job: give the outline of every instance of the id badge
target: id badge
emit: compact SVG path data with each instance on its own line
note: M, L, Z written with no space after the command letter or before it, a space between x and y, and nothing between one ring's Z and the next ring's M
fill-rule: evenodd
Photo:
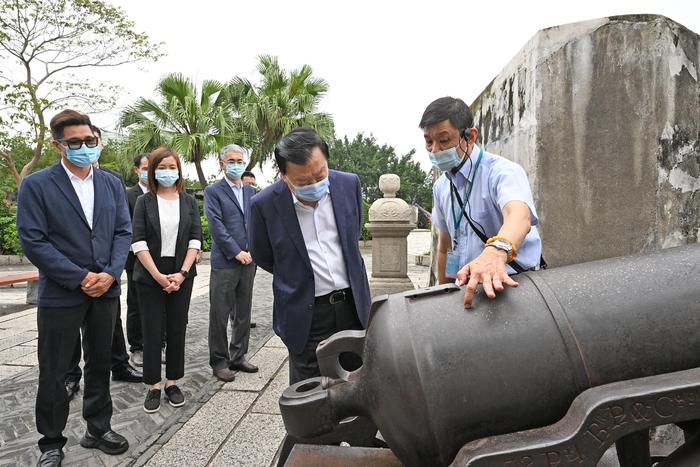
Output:
M452 279L456 278L458 273L460 269L460 256L458 251L455 249L448 252L447 255L446 274L446 278Z

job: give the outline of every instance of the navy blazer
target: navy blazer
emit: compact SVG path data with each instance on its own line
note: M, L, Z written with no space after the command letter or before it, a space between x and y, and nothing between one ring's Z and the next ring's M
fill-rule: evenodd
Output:
M294 206L292 196L285 182L281 179L252 198L249 222L249 244L253 259L260 267L273 274L273 328L292 353L301 353L307 343L312 320L315 291L314 275ZM329 177L332 205L357 314L363 326L367 326L371 299L365 266L359 248L360 233L363 220L363 204L359 178L353 174L330 170Z
M79 305L90 298L79 287L88 272L106 272L117 279L103 297L118 297L120 293L120 277L124 268L132 237L131 223L121 182L115 177L99 169L93 169L94 197L93 228L89 227L77 195L63 167L60 163L30 175L22 181L18 196L17 225L21 245L26 256L40 271L38 305L48 307L66 307Z
M207 187L204 193L204 206L212 241L210 261L211 267L215 269L230 269L241 264L234 258L242 251L248 251L247 225L250 209L250 200L256 193L253 187L243 184L243 209L240 205L232 189L225 178Z

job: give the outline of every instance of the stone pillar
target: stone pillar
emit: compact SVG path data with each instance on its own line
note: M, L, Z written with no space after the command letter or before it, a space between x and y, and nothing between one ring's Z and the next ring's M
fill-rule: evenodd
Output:
M413 215L413 210L406 202L395 195L400 188L400 177L394 174L383 174L379 180L379 188L384 194L384 198L379 199L373 203L369 210L369 221L366 225L372 236L372 274L369 282L372 298L379 295L397 293L416 288L407 275L407 237L410 231L415 228L415 223L411 222Z

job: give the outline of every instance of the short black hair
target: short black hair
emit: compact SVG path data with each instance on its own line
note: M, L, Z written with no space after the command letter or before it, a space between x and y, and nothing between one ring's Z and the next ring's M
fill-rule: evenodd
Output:
M135 155L133 159L134 167L140 167L142 159L144 158L148 158L149 156L149 154L148 153L145 153L141 154Z
M244 171L241 176L241 178L246 177L251 177L255 179L256 177L254 173L250 171Z
M100 139L102 138L102 134L100 128L94 125L91 125L91 130L92 128L93 133L97 134L97 135Z
M282 138L276 145L274 152L276 162L281 173L285 175L288 162L301 165L305 165L310 157L314 148L318 147L324 155L327 161L329 158L329 151L327 143L318 134L315 130L305 127L300 127L293 130Z
M469 108L465 102L460 99L447 96L435 100L427 106L420 121L419 128L423 129L434 124L447 120L461 133L462 131L473 127L473 117Z
M67 109L60 112L53 117L50 122L50 127L52 135L55 140L59 140L63 138L63 131L66 126L75 126L86 125L92 127L90 118L86 115L71 109Z

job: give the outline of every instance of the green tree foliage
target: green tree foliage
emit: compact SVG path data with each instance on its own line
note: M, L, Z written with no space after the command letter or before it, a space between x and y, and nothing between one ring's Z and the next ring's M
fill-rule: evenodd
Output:
M149 152L164 144L170 145L186 160L195 164L201 189L207 187L207 181L201 166L202 161L236 138L237 134L232 123L233 114L230 101L227 97L224 84L211 80L204 80L200 90L193 81L178 73L173 73L162 79L157 88L158 100L141 98L121 114L119 125L130 132L126 146L131 154Z
M0 200L0 254L11 255L21 255L22 251L16 227L16 208L6 200Z
M68 107L74 107L88 111L99 111L113 106L117 88L103 82L89 82L78 77L82 69L113 67L146 60L155 60L160 56L159 45L151 42L146 34L135 32L133 24L121 9L99 0L0 0L0 98L4 111L0 119L0 130L12 137L21 136L32 149L32 157L27 160L17 158L12 146L0 144L0 157L18 187L24 177L35 169L41 158L49 138L46 114Z
M360 177L364 200L370 204L383 195L378 186L379 178L382 174L391 173L398 175L401 180L401 187L396 196L413 205L417 205L428 211L432 210L432 183L429 175L421 169L420 164L413 160L414 150L402 156L398 156L392 146L378 144L373 136L365 136L361 133L351 140L346 137L342 139L335 139L330 146L330 155L329 166L334 169L354 173ZM423 227L427 226L425 216L419 216L419 225Z
M319 102L328 90L328 84L322 79L313 76L312 68L308 65L303 65L300 69L289 72L280 66L276 57L263 55L259 58L258 71L260 75L260 84L254 84L246 78L235 77L228 85L228 92L235 115L235 125L241 138L237 143L250 148L252 153L248 171L257 164L261 166L268 158L272 157L275 145L285 134L297 127L304 126L313 128L323 137L330 141L333 134L333 121L331 115L318 111Z

